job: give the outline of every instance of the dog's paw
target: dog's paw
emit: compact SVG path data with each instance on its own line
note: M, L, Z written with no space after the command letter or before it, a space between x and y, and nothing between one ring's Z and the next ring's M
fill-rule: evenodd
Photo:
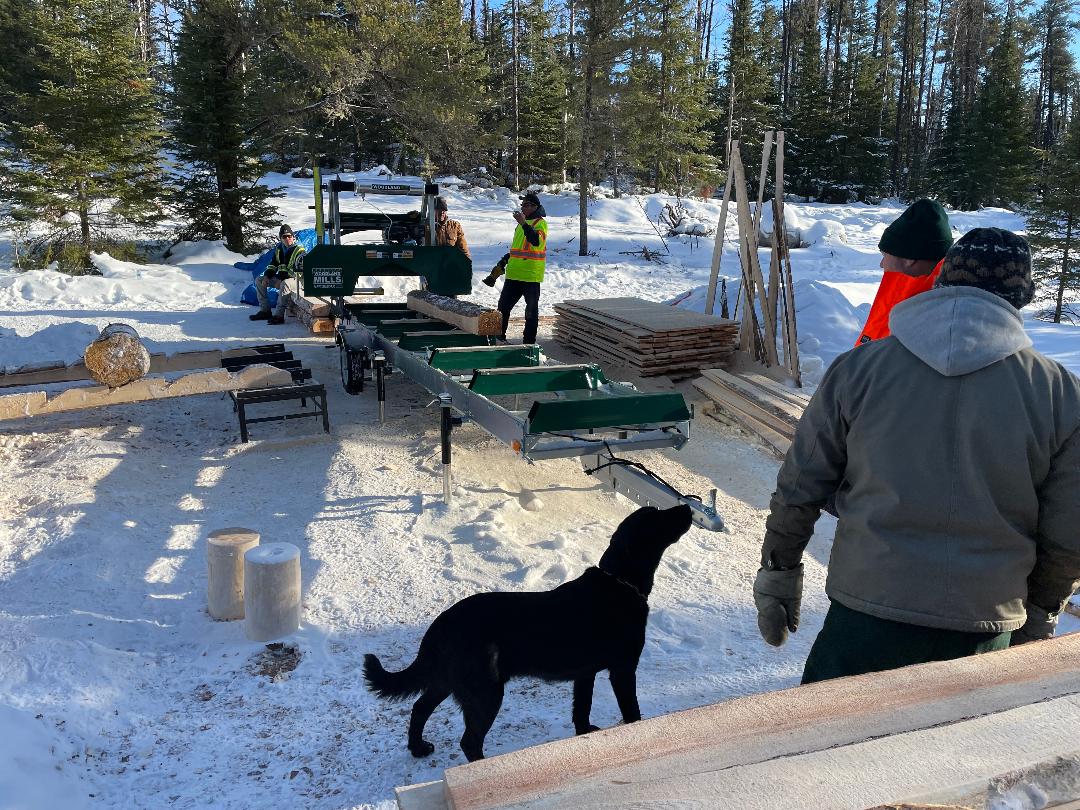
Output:
M577 728L575 730L576 735L581 735L601 730L599 726L589 724L591 725Z
M425 740L421 740L419 744L409 746L409 749L413 756L417 758L423 758L432 754L435 749L434 745Z

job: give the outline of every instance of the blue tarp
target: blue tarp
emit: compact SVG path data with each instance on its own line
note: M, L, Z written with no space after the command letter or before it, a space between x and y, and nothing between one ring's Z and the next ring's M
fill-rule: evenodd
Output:
M263 274L270 263L277 245L275 245L253 262L236 262L233 266L239 269L251 272L253 281L242 291L241 302L252 305L258 305L258 300L254 280ZM303 245L307 251L312 250L317 242L316 229L307 227L296 232L298 243ZM268 288L267 292L271 308L276 306L278 294L276 289Z

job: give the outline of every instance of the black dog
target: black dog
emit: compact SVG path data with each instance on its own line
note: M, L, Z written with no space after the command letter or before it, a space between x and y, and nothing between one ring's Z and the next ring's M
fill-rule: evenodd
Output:
M535 593L482 593L463 599L438 616L423 637L416 660L397 674L385 671L376 655L365 655L364 674L369 689L384 699L401 699L420 694L412 709L407 746L415 757L429 756L435 747L422 738L424 725L436 707L452 695L463 711L466 729L459 744L469 761L483 758L483 742L500 708L507 680L521 676L574 682L572 719L577 734L599 730L589 722L596 673L608 669L614 694L626 724L641 719L636 690L636 670L645 639L649 595L661 557L691 526L691 508L683 504L663 511L650 507L639 508L619 525L597 567L587 569L583 575L550 591Z

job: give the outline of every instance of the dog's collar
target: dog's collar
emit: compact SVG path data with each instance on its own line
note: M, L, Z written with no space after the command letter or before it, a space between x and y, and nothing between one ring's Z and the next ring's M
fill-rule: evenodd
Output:
M647 603L647 597L635 585L604 569L599 564L595 568L606 575L612 578L621 584L629 588L637 594L641 599Z

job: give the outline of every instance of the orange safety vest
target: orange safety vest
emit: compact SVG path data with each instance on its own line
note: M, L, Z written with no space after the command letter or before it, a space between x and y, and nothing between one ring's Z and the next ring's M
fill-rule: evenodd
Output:
M913 277L897 271L889 271L884 273L871 308L868 318L856 342L856 346L886 337L890 335L889 318L892 309L896 304L932 288L942 268L942 261L938 262L931 273L925 276Z
M523 227L519 224L516 228L506 268L506 279L529 282L543 282L546 260L547 223L545 219L539 217L529 222L539 235L539 242L535 247L527 241Z

